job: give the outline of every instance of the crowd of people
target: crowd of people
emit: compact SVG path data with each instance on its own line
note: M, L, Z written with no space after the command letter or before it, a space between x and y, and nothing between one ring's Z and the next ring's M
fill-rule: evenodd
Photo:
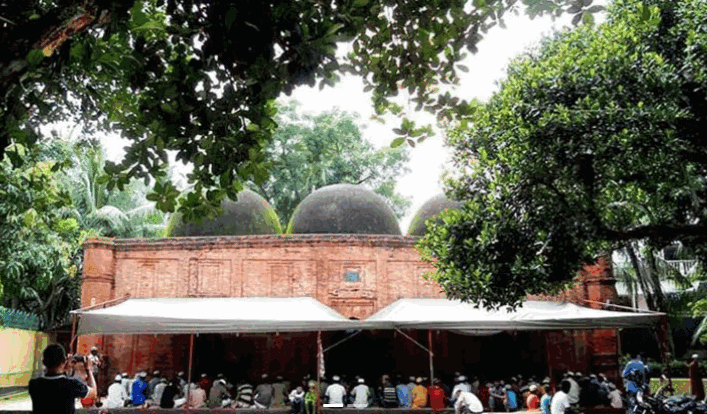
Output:
M155 369L151 374L143 370L131 376L125 373L116 376L109 387L104 403L106 408L115 408L128 406L172 408L283 408L289 406L291 414L313 414L318 403L328 407L348 407L361 408L374 407L419 409L428 407L437 412L452 407L458 413L537 411L546 414L565 414L566 408L573 406L587 407L602 406L620 408L624 405L621 393L605 376L567 371L558 387L558 392L553 394L549 377L539 381L532 377L526 380L520 375L501 380L483 381L477 377L469 378L457 372L453 380L446 383L436 378L431 383L428 378L384 375L372 384L363 377L332 376L330 381L323 377L320 384L309 376L297 382L278 376L272 378L264 373L255 384L242 377L236 382L222 374L211 377L203 372L198 381L188 382L184 372L180 372L173 378L167 378Z
M41 396L50 396L59 392L59 388L72 391L66 397L68 403L78 397L85 406L102 406L106 408L136 407L187 408L255 408L265 409L289 407L291 414L313 414L317 406L366 408L373 407L418 409L428 407L437 412L452 406L457 413L536 411L545 414L567 414L567 408L603 406L621 408L625 405L619 389L603 375L566 372L559 384L552 384L548 376L541 381L533 377L526 379L521 375L487 381L477 377L468 378L458 371L449 382L420 376L384 375L371 382L363 377L332 376L331 381L323 377L318 383L310 375L298 380L263 374L255 385L246 377L232 378L220 373L213 378L205 373L199 375L198 380L190 382L183 371L170 378L157 371L140 370L132 375L125 372L114 377L104 398L98 398L96 375L102 360L92 351L93 357L67 357L60 346L52 345L45 349L43 362L47 370L44 376L29 383L33 404L40 405L45 401ZM624 368L623 375L627 382L627 403L637 391L636 382L645 381L646 369L637 356ZM555 385L559 389L553 394Z

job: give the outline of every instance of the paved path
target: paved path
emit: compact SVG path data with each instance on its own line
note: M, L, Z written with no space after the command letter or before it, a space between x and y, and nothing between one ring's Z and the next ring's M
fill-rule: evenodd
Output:
M32 404L29 395L26 399L9 402L4 402L0 401L0 411L8 411L25 410L31 412L32 408ZM82 408L81 404L77 399L76 408L78 409Z

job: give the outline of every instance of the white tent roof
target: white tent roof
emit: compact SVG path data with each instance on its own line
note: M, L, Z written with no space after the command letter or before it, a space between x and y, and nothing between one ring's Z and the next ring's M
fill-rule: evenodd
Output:
M78 334L166 334L189 333L225 333L248 332L252 333L318 331L355 329L361 326L359 322L349 320L315 299L310 297L292 298L278 298L255 297L251 298L135 298L107 308L87 311L71 311L80 316Z
M470 334L481 334L512 330L547 330L615 328L653 326L664 313L634 313L600 310L583 307L564 302L527 301L511 313L506 307L491 312L482 308L477 309L474 305L456 300L440 299L400 299L368 318L366 322L374 326L385 327L422 329L441 329L457 331Z

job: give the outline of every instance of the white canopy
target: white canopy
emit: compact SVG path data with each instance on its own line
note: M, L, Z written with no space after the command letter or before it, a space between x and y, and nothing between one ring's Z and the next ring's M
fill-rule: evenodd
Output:
M135 298L107 308L87 311L71 311L80 316L78 334L167 334L190 333L225 333L248 332L253 333L319 331L355 329L362 325L358 322L347 319L330 308L311 297L291 298L278 298L255 297L251 298Z
M523 302L522 306L511 312L506 307L493 311L477 308L473 305L456 300L440 299L400 299L368 318L366 322L373 326L383 327L421 329L440 329L456 331L469 334L487 334L513 330L547 330L619 328L653 326L664 313L639 313L610 311L587 308L564 302L530 301Z

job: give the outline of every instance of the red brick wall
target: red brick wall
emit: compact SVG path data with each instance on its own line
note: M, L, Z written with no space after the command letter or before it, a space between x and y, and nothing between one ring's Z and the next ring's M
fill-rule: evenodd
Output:
M422 262L414 246L417 238L402 236L341 235L268 235L196 238L176 238L160 240L92 240L86 244L82 305L86 306L129 294L133 297L197 297L310 296L337 310L345 316L363 319L400 298L444 298L439 286L422 278L423 273L433 271L430 266ZM112 360L112 373L156 368L171 374L180 370L186 370L189 336L116 335L108 337L83 336L79 342L79 350L83 352L94 344L101 344ZM615 331L547 333L548 360L555 371L586 370L599 363L604 371L614 369L617 350ZM601 257L596 263L582 270L574 287L553 298L535 296L528 299L568 300L584 306L583 299L601 302L613 299L615 292L610 262ZM277 345L268 340L256 346L263 351L262 369L266 371L277 357ZM437 350L439 355L448 355L446 347ZM346 274L353 276L354 281L346 281Z

